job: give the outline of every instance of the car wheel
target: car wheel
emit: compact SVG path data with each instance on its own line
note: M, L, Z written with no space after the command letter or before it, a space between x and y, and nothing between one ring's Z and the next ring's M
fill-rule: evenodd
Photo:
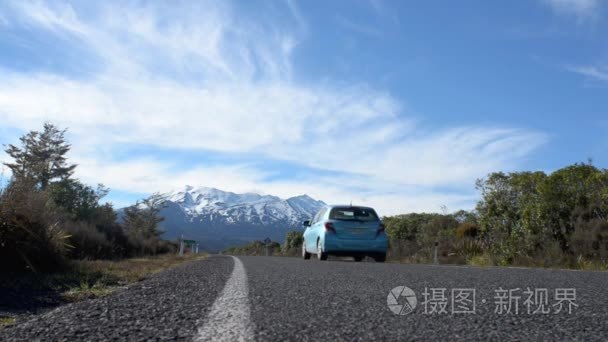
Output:
M360 262L362 261L364 257L362 256L355 256L353 257L355 262Z
M317 258L322 261L327 260L328 256L328 254L322 251L321 247L319 243L319 241L317 241Z
M305 242L303 242L302 247L302 258L306 260L310 259L311 255L311 253L309 253L306 251Z
M379 254L375 256L374 255L374 260L377 262L385 262L386 260L386 254Z

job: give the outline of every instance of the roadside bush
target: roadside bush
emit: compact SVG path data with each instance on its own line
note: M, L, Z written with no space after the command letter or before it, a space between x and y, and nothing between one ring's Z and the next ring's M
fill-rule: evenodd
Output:
M483 254L484 249L482 243L478 240L469 238L465 238L459 240L454 243L454 249L456 253L462 257L467 261L471 260L472 258Z
M569 246L574 256L603 261L608 260L608 222L600 219L593 219L587 222L581 220L575 224L575 230L570 238Z
M527 255L517 248L518 243L514 239L510 241L507 237L507 239L496 242L489 246L488 252L495 265L500 266L506 266L511 265L516 257L520 257L527 256Z
M65 214L53 204L46 192L35 188L30 181L23 180L11 182L0 194L0 261L0 268L4 271L22 271L26 270L39 271L50 271L58 269L65 265L65 257L69 235L64 231Z
M7 144L5 152L13 160L3 164L11 170L12 177L7 185L0 192L0 269L20 271L26 270L41 271L50 271L63 266L66 256L73 259L115 259L132 256L170 252L175 250L174 245L161 240L158 225L163 219L159 214L165 199L157 193L126 209L124 225L117 224L117 217L111 204L99 202L110 190L101 184L93 188L72 177L77 165L68 163L67 154L72 147L65 139L66 130L61 130L50 123L45 123L42 131L31 131L21 137L19 145Z
M96 225L98 230L104 233L107 240L111 248L108 253L103 255L102 259L120 259L129 256L130 252L133 248L129 241L129 240L122 227L118 223L114 222L107 225Z
M84 222L66 222L64 225L66 232L70 234L69 241L71 247L68 252L69 257L73 259L101 259L106 258L111 254L112 248L111 244L106 238L105 234L99 231L94 225Z
M159 240L156 250L157 254L175 254L177 253L179 248L179 244L177 242L164 240Z
M225 249L222 253L238 255L243 255L264 256L266 252L266 246L264 242L259 240L257 241L253 241L245 245L241 246L233 247ZM281 245L277 242L271 242L268 247L269 254L272 255L276 254L280 254L281 250Z
M287 233L285 241L281 249L281 253L284 255L294 256L300 254L303 242L303 232L297 231L291 231Z
M475 266L495 266L494 262L492 258L486 254L480 254L482 255L477 255L473 256L467 260L467 264Z
M548 240L540 248L536 250L534 254L526 255L521 254L514 256L511 260L511 265L529 267L575 267L574 260L571 256L564 254L560 241L554 240Z
M128 236L128 247L127 256L132 257L136 257L149 255L153 256L166 253L176 253L178 249L178 243L162 240L156 237L149 237L147 238L139 236Z
M479 230L477 225L472 223L466 222L465 223L461 223L456 229L456 236L458 239L467 238L474 238L478 236L478 234Z
M416 241L396 239L389 239L389 248L387 258L395 260L401 260L405 258L414 257L412 256L417 255L421 248Z
M132 256L155 255L165 253L175 253L177 249L174 243L164 241L155 235L146 238L134 236L128 237L125 233L123 227L116 222L116 215L110 204L87 207L88 213L84 218L88 221L74 221L74 214L67 212L54 201L55 193L51 193L52 185L46 190L42 190L26 179L13 179L4 189L0 189L0 261L0 271L22 271L51 272L65 267L67 259L117 259Z

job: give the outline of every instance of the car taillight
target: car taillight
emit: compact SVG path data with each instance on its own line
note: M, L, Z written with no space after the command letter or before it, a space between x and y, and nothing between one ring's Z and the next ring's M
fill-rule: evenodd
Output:
M335 229L334 228L333 223L329 222L326 222L324 226L326 231L332 232L335 233Z
M379 227L378 227L376 236L377 236L385 232L385 227L383 223L380 223Z

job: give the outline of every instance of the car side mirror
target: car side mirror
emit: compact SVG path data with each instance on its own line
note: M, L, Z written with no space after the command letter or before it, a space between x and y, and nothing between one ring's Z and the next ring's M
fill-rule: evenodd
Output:
M310 222L309 220L305 220L302 224L303 227L307 227L310 226Z

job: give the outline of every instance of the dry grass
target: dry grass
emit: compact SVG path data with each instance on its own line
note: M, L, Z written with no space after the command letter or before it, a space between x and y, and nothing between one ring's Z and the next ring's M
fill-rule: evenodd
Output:
M101 297L127 285L142 280L151 275L188 261L203 259L208 255L199 253L198 255L189 255L180 257L176 255L164 255L155 257L137 258L118 261L95 260L93 261L81 261L75 262L76 274L79 274L81 279L80 283L70 288L62 294L65 299L71 301L79 300L85 298L90 298Z
M491 257L485 254L481 254L479 255L475 255L470 257L467 262L468 265L478 266L482 267L493 266L494 262Z
M13 317L4 316L0 316L0 328L4 326L6 326L14 324L16 321L17 320Z
M207 254L203 253L195 255L180 256L166 254L161 256L110 261L101 260L89 261L74 261L68 271L48 274L32 273L16 275L0 280L0 289L18 289L17 298L14 298L13 303L5 303L12 313L11 306L16 314L7 316L0 316L0 329L24 319L19 312L23 309L23 299L32 300L27 311L36 311L37 303L45 303L52 300L57 305L67 302L77 301L88 298L95 298L104 296L135 282L141 281L151 275L189 261L198 260L206 258Z

